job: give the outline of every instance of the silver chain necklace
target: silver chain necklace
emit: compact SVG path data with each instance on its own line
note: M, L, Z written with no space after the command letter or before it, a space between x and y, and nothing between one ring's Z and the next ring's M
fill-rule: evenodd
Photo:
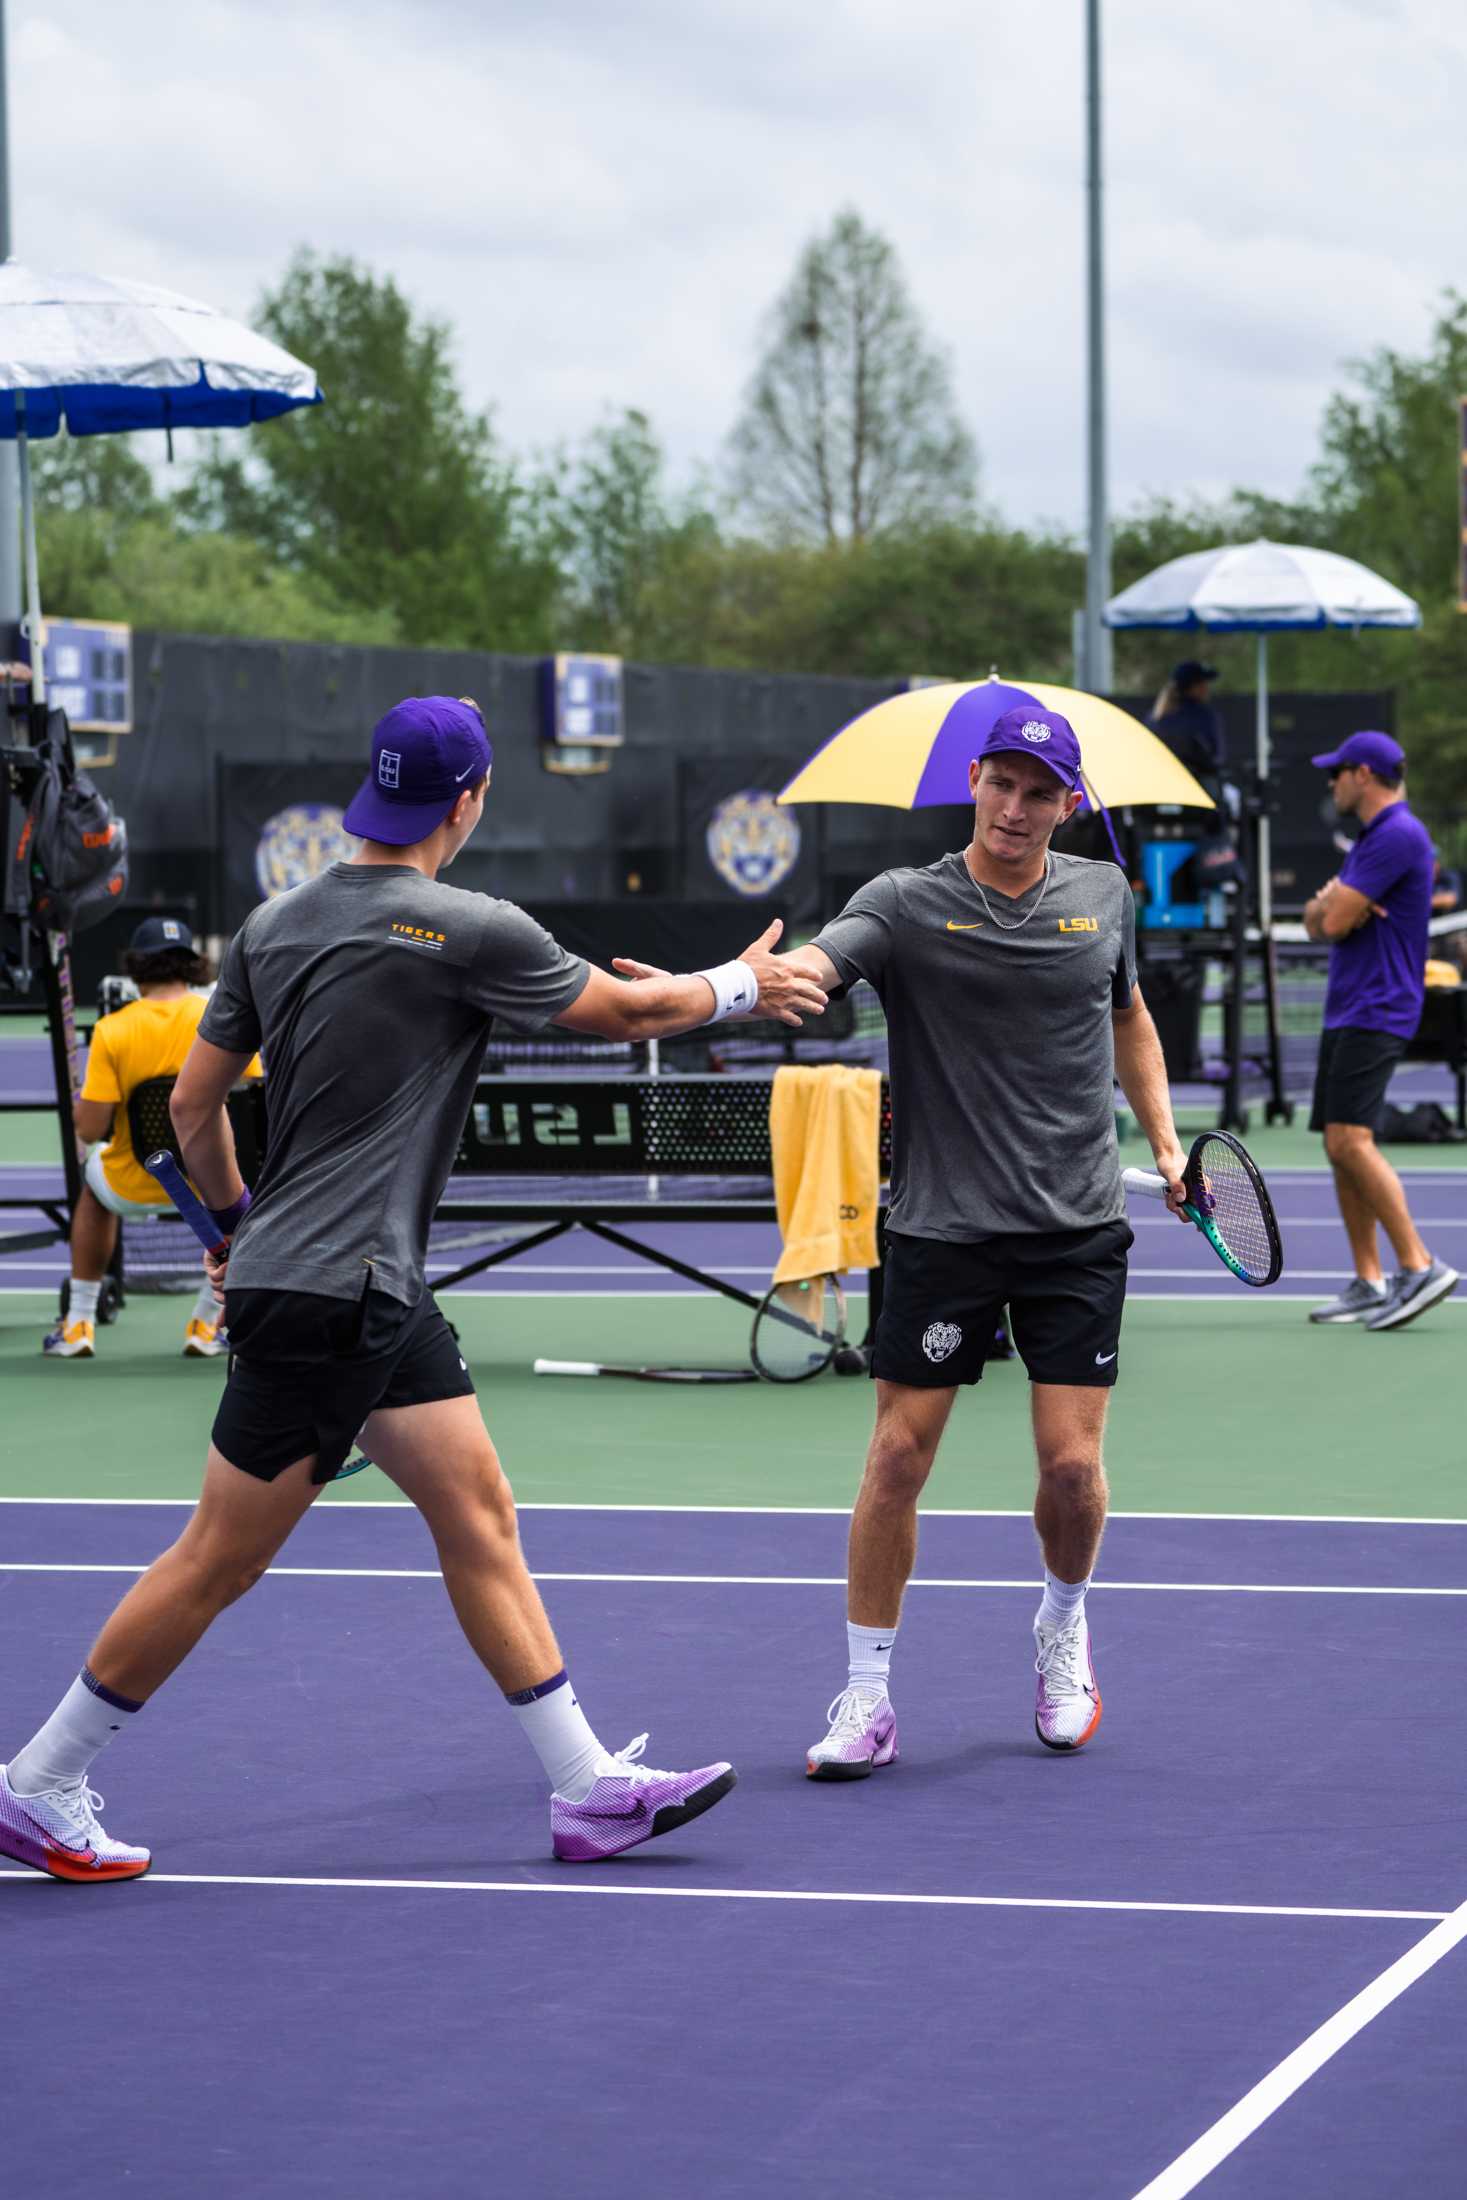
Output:
M1043 880L1033 906L1024 916L1014 923L1006 923L997 918L988 902L982 886L969 870L968 875L982 902L989 920L996 928L1009 932L1014 932L1028 924L1037 911L1044 897L1051 876L1052 862L1050 851L1046 850Z

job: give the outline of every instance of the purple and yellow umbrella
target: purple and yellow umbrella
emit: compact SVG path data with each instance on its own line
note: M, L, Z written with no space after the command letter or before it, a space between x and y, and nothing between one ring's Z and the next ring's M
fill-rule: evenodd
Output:
M970 802L969 767L982 739L999 716L1015 707L1059 713L1070 722L1080 742L1087 797L1107 807L1160 804L1213 809L1213 800L1152 731L1126 711L1098 696L1047 684L1013 684L992 676L985 681L920 687L882 701L839 731L808 761L776 798L780 804L853 803L905 809Z

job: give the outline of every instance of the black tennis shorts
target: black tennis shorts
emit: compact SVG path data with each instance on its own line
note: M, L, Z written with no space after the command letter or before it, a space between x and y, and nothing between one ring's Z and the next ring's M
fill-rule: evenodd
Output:
M271 1481L296 1460L316 1453L314 1482L332 1480L369 1416L380 1407L400 1407L473 1394L475 1387L455 1337L432 1295L426 1289L414 1308L372 1289L356 1302L305 1293L244 1288L226 1290L224 1315L231 1351L228 1380L213 1424L213 1443L227 1461L256 1478Z
M885 1232L884 1296L870 1365L873 1377L915 1388L942 1388L979 1382L1000 1313L1008 1306L1010 1334L1032 1382L1109 1388L1116 1380L1131 1228L1122 1220L1077 1231L1001 1234L958 1244Z
M1322 1132L1329 1123L1362 1126L1378 1133L1391 1077L1408 1044L1403 1037L1364 1027L1343 1026L1321 1032L1310 1124L1311 1131Z

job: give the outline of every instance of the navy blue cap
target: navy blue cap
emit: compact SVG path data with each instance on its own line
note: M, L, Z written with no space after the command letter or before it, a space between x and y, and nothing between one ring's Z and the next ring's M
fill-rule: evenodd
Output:
M387 713L373 730L371 770L343 815L346 832L395 846L409 846L427 837L444 819L458 795L475 786L490 770L493 753L478 708L462 699L436 696L406 699Z
M978 748L978 759L997 753L1026 753L1045 765L1067 789L1075 789L1080 781L1082 767L1080 745L1072 727L1065 717L1032 704L1009 709L996 720Z
M197 943L189 926L180 920L154 916L143 919L133 931L129 943L129 951L140 953L155 953L174 948L197 952Z
M1331 771L1351 767L1366 766L1382 777L1395 779L1403 773L1406 761L1404 749L1390 734L1376 730L1363 730L1352 734L1334 751L1313 755L1311 761L1315 766Z

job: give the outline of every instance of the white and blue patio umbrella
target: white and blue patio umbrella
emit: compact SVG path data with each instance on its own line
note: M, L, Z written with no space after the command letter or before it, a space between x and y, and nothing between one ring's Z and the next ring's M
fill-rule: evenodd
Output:
M1254 632L1257 636L1256 766L1261 783L1270 770L1267 644L1271 632L1375 628L1409 629L1421 625L1421 613L1415 601L1366 566L1330 551L1264 540L1219 547L1173 559L1109 600L1104 621L1112 629L1163 629L1217 633ZM1266 931L1271 917L1268 820L1259 821L1260 921Z
M28 441L56 436L64 422L73 435L243 426L322 401L314 371L266 338L204 304L153 286L86 275L40 273L11 261L0 265L0 439L17 442L26 572L27 633L30 640L35 701L46 699Z

